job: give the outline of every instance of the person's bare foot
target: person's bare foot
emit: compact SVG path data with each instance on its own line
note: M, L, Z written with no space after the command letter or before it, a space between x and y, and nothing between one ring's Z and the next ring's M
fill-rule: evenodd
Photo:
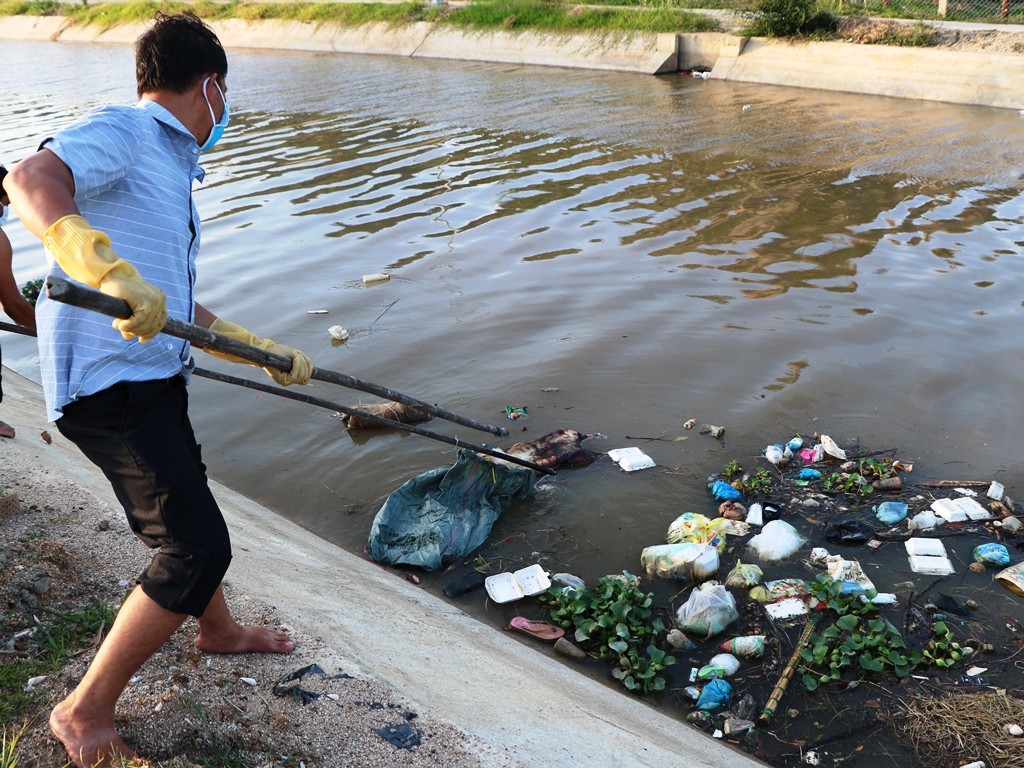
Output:
M77 718L71 712L75 694L73 693L55 707L49 718L49 726L52 733L65 747L70 761L78 768L105 768L110 765L113 759L122 757L130 760L133 767L141 768L150 765L124 743L115 731L112 723L103 723Z
M295 644L286 632L267 628L235 624L233 630L223 634L204 633L201 629L194 643L200 650L211 653L273 653L288 654L294 650Z
M8 424L0 420L0 437L7 438L14 438L16 433L14 428Z

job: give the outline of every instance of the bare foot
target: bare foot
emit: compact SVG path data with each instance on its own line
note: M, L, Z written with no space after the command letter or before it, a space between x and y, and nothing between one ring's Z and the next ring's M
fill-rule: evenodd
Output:
M203 633L202 629L194 642L200 650L211 653L273 653L288 654L294 650L295 644L287 633L273 629L235 624L233 630L222 634Z
M9 438L14 438L16 433L14 428L8 424L0 420L0 437Z
M112 723L101 723L74 717L71 712L75 694L73 693L54 708L50 715L49 726L54 736L65 746L70 761L78 768L107 768L115 758L125 758L131 761L132 766L143 767L150 765L125 744L115 731Z

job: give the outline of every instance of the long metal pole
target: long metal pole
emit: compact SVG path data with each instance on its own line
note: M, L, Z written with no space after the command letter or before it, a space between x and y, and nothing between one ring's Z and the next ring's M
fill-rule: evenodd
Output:
M499 450L471 443L408 424L302 393L200 368L194 368L192 374L208 379L228 383L321 407L377 423L383 426L401 430L500 459L548 475L555 475L555 471L524 459L504 453ZM37 335L31 329L18 325L0 322L0 330L31 336Z
M169 318L161 332L184 339L199 347L234 355L263 367L267 366L287 371L292 367L290 358L269 353L264 350L237 341L192 324ZM505 428L476 421L386 387L361 380L339 372L314 367L311 378L374 394L412 407L451 422L504 437L510 433ZM131 309L126 302L61 278L47 277L46 288L48 298L118 318L131 317Z

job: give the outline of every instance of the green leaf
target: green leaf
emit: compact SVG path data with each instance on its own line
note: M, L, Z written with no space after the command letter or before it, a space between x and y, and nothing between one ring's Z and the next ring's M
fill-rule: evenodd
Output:
M836 622L839 627L847 631L852 631L857 627L859 620L857 616L848 614L840 617Z
M619 639L608 643L608 647L615 651L619 653L625 653L629 647L627 642L623 640Z
M621 638L628 639L632 634L629 627L624 623L619 622L615 627L615 634Z
M871 656L867 654L862 654L859 659L861 667L869 671L880 672L884 670L884 664L882 660Z
M872 633L882 633L886 628L886 622L882 620L875 619L869 621L868 624L869 628Z
M938 621L932 625L932 631L937 635L944 635L949 633L949 629L945 623L946 622Z
M819 683L817 679L813 675L807 674L803 674L803 681L805 688L809 691L815 691L819 687Z

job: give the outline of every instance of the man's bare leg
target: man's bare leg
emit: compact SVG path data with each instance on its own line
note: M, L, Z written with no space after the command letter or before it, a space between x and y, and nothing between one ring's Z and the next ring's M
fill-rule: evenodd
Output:
M231 615L224 596L222 586L218 588L204 614L199 619L199 633L195 641L196 646L201 650L211 653L290 653L294 650L295 644L286 633L268 628L239 625Z
M52 732L64 745L72 762L79 768L106 767L115 756L136 757L135 753L125 745L114 729L114 716L116 702L131 678L147 659L158 650L183 621L186 616L168 611L158 605L137 586L125 601L114 623L82 680L71 694L54 708L49 723Z
M9 438L15 438L15 429L10 425L0 420L0 437Z

